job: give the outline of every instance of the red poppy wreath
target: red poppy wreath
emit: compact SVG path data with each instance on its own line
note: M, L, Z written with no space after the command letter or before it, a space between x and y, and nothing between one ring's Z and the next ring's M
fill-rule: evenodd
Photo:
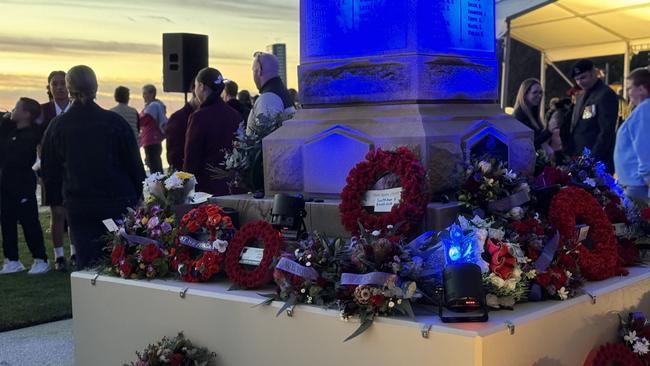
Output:
M273 272L272 263L280 254L283 243L282 235L270 224L264 221L256 221L244 225L235 235L232 240L226 253L225 268L228 278L236 285L246 289L256 288L265 285L273 279ZM258 266L252 270L248 270L245 266L240 263L241 255L244 247L252 245L259 241L263 242L263 256Z
M221 271L224 254L233 235L234 230L231 218L224 214L223 208L213 204L206 204L193 209L186 213L181 220L171 253L172 268L180 274L182 280L189 282L201 282L210 280L213 276ZM197 249L200 254L196 257Z
M561 242L567 250L577 250L579 272L588 280L593 281L602 280L616 275L620 273L619 263L616 240L612 226L603 209L595 198L585 190L574 187L568 187L556 194L551 203L549 213L550 222L559 230ZM576 225L578 219L589 226L593 243L593 250L583 245L578 245Z
M584 366L604 366L615 365L638 366L643 366L643 364L637 355L624 344L622 343L607 343L592 350L585 361Z
M341 203L339 207L341 214L341 220L346 230L354 234L359 234L359 223L367 230L376 230L385 231L388 225L403 223L399 228L399 233L406 233L411 229L411 225L421 220L427 201L425 186L425 170L417 157L407 147L399 147L395 151L371 150L366 156L366 160L357 164L350 172L346 180L346 185L341 194ZM364 207L362 202L367 191L383 176L388 173L393 173L400 178L402 190L399 204L393 206L390 212L381 215L369 213Z

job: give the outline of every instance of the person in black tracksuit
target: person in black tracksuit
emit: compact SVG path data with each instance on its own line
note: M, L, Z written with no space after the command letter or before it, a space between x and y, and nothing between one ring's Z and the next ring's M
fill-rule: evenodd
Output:
M20 223L23 229L26 242L35 261L31 273L43 273L49 270L45 249L42 229L39 221L36 194L37 177L32 167L36 159L37 149L41 136L40 129L33 123L40 114L40 106L37 101L27 98L20 98L10 118L4 117L0 120L0 217L5 265L10 261L22 268L9 271L4 268L4 273L16 272L25 268L19 263L17 223Z

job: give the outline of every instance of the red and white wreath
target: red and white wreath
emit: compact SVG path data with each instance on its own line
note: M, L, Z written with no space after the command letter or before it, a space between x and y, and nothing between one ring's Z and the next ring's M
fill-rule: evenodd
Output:
M234 229L231 218L225 214L222 208L214 204L205 204L191 210L182 217L178 231L171 253L171 260L172 268L178 272L182 280L189 282L200 282L207 281L221 271L223 259L227 248L234 233ZM197 257L196 251L200 252Z
M412 228L412 224L416 223L422 218L427 201L427 197L425 185L425 171L419 159L407 147L399 147L395 151L371 150L367 155L365 161L359 163L350 171L346 181L346 185L341 194L341 203L339 207L343 226L353 234L358 234L360 224L367 230L376 230L385 231L388 226L404 222L400 227L400 233L406 233ZM390 212L385 214L371 214L364 208L363 203L366 192L382 177L388 173L393 173L400 178L402 190L399 204L393 206Z

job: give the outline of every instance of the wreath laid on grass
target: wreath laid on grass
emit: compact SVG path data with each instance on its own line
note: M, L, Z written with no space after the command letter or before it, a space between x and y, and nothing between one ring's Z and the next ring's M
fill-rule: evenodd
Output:
M244 225L235 235L230 243L225 260L225 268L228 278L236 285L243 288L248 289L256 288L265 285L273 279L273 270L272 265L275 259L278 258L282 249L283 239L280 233L274 229L272 225L264 221L256 221ZM261 241L263 244L263 256L258 266L251 270L247 269L240 261L243 249L247 246L252 246Z
M171 250L172 266L180 275L182 280L189 282L200 282L207 281L221 271L224 254L234 233L234 229L231 218L225 214L222 208L213 204L206 204L193 209L186 213L181 220L174 246Z
M580 272L587 280L594 281L605 279L621 273L616 240L612 226L604 211L595 198L585 190L574 187L569 187L560 191L552 200L549 212L549 220L559 230L561 243L568 251L577 252L577 265ZM576 221L581 221L588 225L593 243L593 250L583 245L579 245L576 227Z
M395 151L371 150L366 156L366 160L357 164L349 173L341 197L342 202L339 207L343 226L353 234L358 234L360 225L369 230L385 230L388 225L404 222L400 227L400 233L407 233L411 228L411 224L418 222L422 218L427 201L425 186L425 170L417 157L407 147L399 147ZM388 173L393 173L400 178L402 190L399 204L393 206L389 213L381 214L371 214L363 207L364 194L381 178Z

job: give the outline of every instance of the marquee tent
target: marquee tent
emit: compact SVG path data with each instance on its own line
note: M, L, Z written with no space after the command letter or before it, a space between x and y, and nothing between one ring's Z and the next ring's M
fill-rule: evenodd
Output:
M549 65L562 74L555 66L553 62L575 59L620 54L625 56L625 75L629 73L630 58L632 54L650 49L650 1L644 0L559 0L537 1L504 1L497 2L497 14L505 15L504 81L508 76L510 43L511 37L540 51L542 55L541 64L542 71ZM508 7L512 7L514 2L520 6L530 6L516 13L507 13ZM502 89L502 104L506 100L507 94ZM569 82L569 78L562 76ZM544 75L542 81L544 85Z

